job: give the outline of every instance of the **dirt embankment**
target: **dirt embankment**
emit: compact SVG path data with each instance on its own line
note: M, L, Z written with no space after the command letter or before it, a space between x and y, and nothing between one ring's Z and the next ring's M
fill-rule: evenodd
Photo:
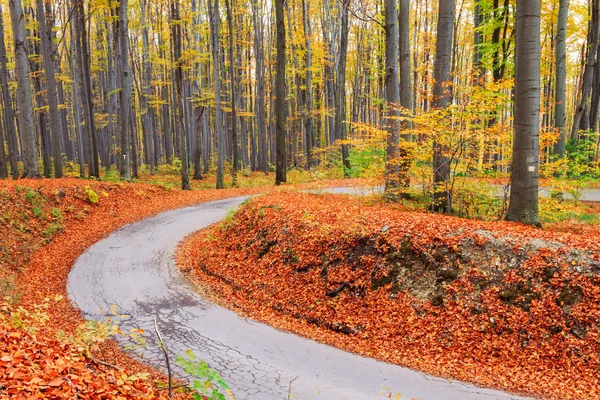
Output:
M436 374L512 391L557 399L596 399L600 397L600 245L594 237L545 231L503 222L486 223L424 213L406 212L337 196L283 193L256 199L223 223L193 236L180 249L178 256L181 269L219 301L256 319L351 351Z

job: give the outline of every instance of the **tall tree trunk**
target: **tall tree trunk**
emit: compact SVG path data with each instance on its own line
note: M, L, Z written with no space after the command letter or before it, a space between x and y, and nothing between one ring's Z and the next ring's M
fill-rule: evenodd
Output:
M346 68L348 41L349 25L349 14L350 0L340 0L340 7L341 17L339 51L339 58L337 62L336 85L335 102L336 106L335 117L335 132L336 138L343 141L347 140L346 117L346 98L345 94L346 76ZM349 148L348 144L341 144L342 161L344 170L344 176L350 176L351 168L349 156Z
M9 148L9 154L11 169L11 175L14 180L18 179L19 172L18 169L18 142L15 125L15 119L11 95L8 82L7 58L5 42L4 26L3 19L0 17L0 83L2 94L2 114L4 122L5 134ZM2 5L0 3L0 15L3 15Z
M13 35L15 58L15 72L17 80L17 101L19 113L18 121L19 125L19 133L21 138L23 158L23 178L39 178L37 154L34 125L34 117L29 76L29 71L28 58L26 46L25 23L25 17L22 6L21 0L9 0L9 8L11 16Z
M78 72L79 72L82 91L81 97L85 124L85 128L87 132L87 144L89 176L100 179L96 131L91 76L91 65L86 26L85 25L86 20L83 0L74 0L75 14L77 28L76 33Z
M118 27L116 35L118 39L118 59L117 64L119 68L118 79L118 85L120 88L119 96L120 138L121 162L120 174L122 179L129 181L132 178L131 173L131 134L130 136L131 124L132 84L132 74L129 61L128 17L128 0L121 0L118 7Z
M573 124L571 134L571 139L574 143L578 143L579 139L579 131L581 127L581 123L587 108L587 104L591 93L596 59L596 54L598 50L598 43L600 35L600 0L592 0L591 17L591 21L589 26L588 39L588 49L584 73L580 100L575 112L573 120Z
M236 81L234 53L233 19L232 12L231 0L225 0L227 15L229 39L230 85L230 99L232 111L231 112L231 129L232 151L233 159L232 172L232 187L238 187L237 174L240 167L237 125L236 96Z
M407 113L411 113L413 108L412 87L411 81L412 77L411 67L410 44L410 36L409 32L410 28L410 0L400 0L399 19L399 46L400 68L400 104ZM411 140L408 136L406 139ZM403 124L407 126L410 124Z
M185 109L184 105L185 99L183 84L182 47L182 22L180 16L180 9L179 0L171 1L172 28L173 50L173 55L175 63L175 84L176 86L177 116L176 120L179 126L179 137L181 156L181 172L182 190L191 190L188 167L188 156L186 136L186 128L184 123L185 115Z
M521 0L517 2L515 84L515 108L513 158L511 176L510 203L506 219L534 225L540 225L538 200L539 156L540 75L540 0Z
M255 73L256 86L255 111L256 130L258 138L258 168L266 174L269 172L267 135L266 126L265 86L264 65L264 41L263 8L261 0L252 1L253 13L254 33Z
M39 30L41 41L42 54L46 78L47 96L49 108L49 117L53 151L54 165L54 178L62 178L62 156L60 138L63 134L57 98L57 87L54 68L52 43L51 40L51 31L48 26L45 12L43 0L36 0L37 17L39 25Z
M276 133L276 178L275 183L278 185L287 182L286 165L286 142L285 119L285 77L286 57L285 53L286 47L285 35L284 4L285 0L275 0L276 24L276 49L277 53L276 62L275 103Z
M398 197L400 187L405 189L408 185L408 178L407 163L404 156L400 154L400 127L401 123L400 118L401 113L400 108L400 89L398 69L399 51L399 39L398 16L396 4L396 0L386 0L384 5L385 23L385 69L386 112L387 147L386 150L386 175L385 192L387 200L396 201Z
M455 10L455 5L454 0L440 0L439 5L439 13L437 33L436 54L434 69L433 107L437 109L444 109L448 107L450 100L450 92L447 86L450 79L450 72ZM450 161L447 155L450 148L446 145L434 141L433 150L433 162L434 192L432 209L436 212L450 213L452 209L452 196L449 189L450 173Z
M221 102L221 78L220 67L221 63L220 50L220 23L219 0L212 0L208 0L210 26L211 44L213 67L213 83L215 98L215 106L216 116L215 120L216 134L216 144L218 152L216 188L220 189L224 188L224 169L225 147L225 140L223 130L223 124Z
M157 134L155 130L156 122L154 107L147 105L152 95L152 63L149 54L149 41L147 13L148 7L148 0L142 0L143 46L143 78L144 84L143 95L140 99L144 114L144 134L147 138L146 143L148 147L147 152L147 162L153 176L157 162L155 155L155 137Z
M305 121L305 128L306 158L307 160L306 165L309 170L313 164L312 155L314 143L314 113L312 79L312 53L311 40L312 30L310 22L309 9L308 0L302 0L302 10L304 30L306 57L306 75L305 80L306 90L305 109L306 109L304 117Z

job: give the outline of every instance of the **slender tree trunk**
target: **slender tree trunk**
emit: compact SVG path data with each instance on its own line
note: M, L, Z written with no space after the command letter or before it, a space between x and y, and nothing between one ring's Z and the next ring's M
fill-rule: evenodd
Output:
M3 19L0 17L0 84L2 92L2 114L4 122L5 134L9 148L9 154L11 169L11 175L14 180L18 179L19 174L18 167L18 142L15 125L15 119L11 95L8 82L7 58L6 51ZM0 15L3 15L2 5L0 3Z
M219 0L212 0L208 0L212 56L213 64L213 81L215 97L215 106L216 116L215 120L216 132L216 144L218 152L216 189L224 189L224 169L225 147L225 140L223 130L223 124L221 102L221 76L220 67L221 63L220 50L220 36L219 38L220 25Z
M399 46L400 68L400 104L405 111L405 117L411 114L413 109L412 86L411 81L412 77L410 47L410 36L409 32L410 28L410 0L400 0L399 19ZM410 140L410 136L406 136L405 140ZM410 124L402 124L407 127L410 127Z
M587 109L587 104L591 93L596 59L596 55L598 48L598 42L600 35L600 0L592 0L592 12L590 26L588 36L588 50L585 67L580 100L579 104L576 109L574 116L571 134L571 138L574 143L579 143L579 131L581 126L581 122Z
M306 91L306 96L305 103L306 111L304 116L305 120L305 138L306 148L307 168L310 169L312 165L312 155L314 143L314 113L312 79L312 53L311 40L312 30L310 22L309 9L308 0L302 0L302 11L304 28L306 59L306 75L305 79Z
M231 134L233 159L232 172L232 187L238 187L237 174L240 167L237 125L236 96L236 86L234 52L233 20L232 11L232 7L230 3L233 0L225 0L227 15L229 38L229 54L230 68L229 72L230 76L230 98L232 110L231 113Z
M186 134L186 128L184 123L185 115L185 110L184 103L186 100L184 94L183 82L182 49L182 24L180 16L180 8L179 1L176 0L171 2L172 28L173 50L173 55L175 63L175 84L176 86L177 116L176 120L179 126L179 139L181 155L181 170L182 190L191 190L189 178L188 157Z
M147 15L148 5L148 0L142 0L143 46L143 68L144 92L140 99L142 107L145 112L144 117L144 134L147 138L146 143L148 147L147 152L147 162L153 176L157 162L155 155L155 136L158 134L155 132L156 120L154 107L149 106L148 103L152 95L152 63L149 54L149 40Z
M513 149L513 158L511 176L510 205L505 219L540 226L538 203L539 151L540 80L540 0L521 0L517 2L516 43L516 59L514 140Z
M255 110L256 130L258 138L258 168L266 174L269 172L268 155L266 115L265 94L264 55L264 37L263 12L262 0L252 1L253 13L254 33L255 71L256 89Z
M455 10L455 5L454 0L440 0L439 5L439 13L437 33L436 52L436 56L434 70L433 107L439 109L444 109L448 107L450 102L450 92L447 85L450 80L450 72ZM449 150L448 146L442 143L434 142L433 149L433 162L434 192L432 209L437 212L450 213L452 209L452 197L449 189L450 173L450 161L447 154Z
M29 71L28 58L26 46L25 23L25 17L22 6L21 0L9 0L9 8L11 16L13 35L15 58L15 72L17 80L17 101L19 113L18 119L19 127L19 133L21 138L23 158L23 178L39 178L39 176L34 124L34 117L29 76Z
M347 54L349 25L349 15L350 0L341 0L340 4L341 18L339 52L339 58L337 64L335 104L336 102L335 125L336 138L343 141L347 140L346 117L346 100L345 95ZM344 176L350 176L351 170L349 155L349 148L348 144L341 144L342 161L344 170Z
M46 78L47 96L49 108L49 118L52 141L54 164L54 178L62 178L62 155L60 141L60 137L63 135L57 98L57 87L54 68L52 44L51 39L51 32L47 24L43 0L36 0L37 17L39 25L39 29L44 66Z
M118 79L118 86L120 87L119 98L119 107L121 164L120 171L121 178L128 181L132 179L131 172L131 134L130 136L131 124L132 84L132 74L129 61L128 18L128 0L121 0L118 7L118 22L116 35L118 39L118 59L117 64L119 68Z
M408 178L407 163L405 159L400 153L400 127L401 123L400 118L400 89L398 69L399 51L399 38L398 17L396 0L386 0L384 12L385 16L385 59L386 69L385 81L386 103L386 123L387 137L386 160L386 177L385 190L386 198L391 201L397 201L399 192L401 185L405 190L408 185Z
M285 36L284 5L285 0L275 0L276 24L276 48L277 52L276 65L275 100L276 136L276 178L275 183L278 185L287 182L286 165L286 142L285 119L285 74L286 58L285 51L286 47Z
M81 98L85 123L85 128L87 132L87 144L89 176L100 179L96 132L91 77L91 64L88 43L87 31L85 24L86 19L85 16L83 0L74 0L76 22L77 26L76 33L78 70L82 87L82 94Z

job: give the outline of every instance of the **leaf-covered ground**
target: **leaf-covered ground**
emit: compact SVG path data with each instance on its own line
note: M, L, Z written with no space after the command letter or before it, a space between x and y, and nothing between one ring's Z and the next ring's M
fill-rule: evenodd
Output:
M225 222L190 237L178 251L180 268L204 290L226 306L273 325L351 351L446 377L469 381L481 385L552 399L600 399L600 231L598 226L586 226L582 234L559 232L554 226L544 231L511 223L474 221L419 212L408 212L395 208L339 196L285 193L255 198Z
M113 342L101 340L100 350L87 355L85 343L105 337L100 328L91 328L66 299L67 276L78 256L94 243L122 226L167 210L197 203L262 192L269 189L261 188L192 191L186 192L148 184L110 183L66 178L58 180L36 180L0 181L0 298L0 363L0 398L72 398L77 394L80 398L101 399L138 398L143 399L166 398L166 390L157 390L165 384L164 376L136 362L123 353ZM330 181L323 183L292 187L340 186L359 183L357 181ZM118 371L102 363L119 366Z

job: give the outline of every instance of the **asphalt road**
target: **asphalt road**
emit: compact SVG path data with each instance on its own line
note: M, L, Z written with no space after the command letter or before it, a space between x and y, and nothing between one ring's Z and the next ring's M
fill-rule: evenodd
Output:
M86 319L101 320L112 307L128 317L120 322L124 332L133 327L145 329L146 346L133 346L127 337L119 339L131 351L148 363L162 370L166 369L163 357L157 345L153 325L155 315L172 358L189 348L201 359L220 372L230 385L237 399L298 399L357 400L386 399L388 393L401 393L402 399L439 400L454 399L461 400L522 399L503 392L480 388L470 384L438 378L397 366L352 354L240 317L233 312L211 303L198 295L179 272L173 258L177 244L189 234L224 218L228 209L239 205L246 199L236 198L174 210L122 228L90 248L78 259L68 279L68 291L71 301L81 309Z

